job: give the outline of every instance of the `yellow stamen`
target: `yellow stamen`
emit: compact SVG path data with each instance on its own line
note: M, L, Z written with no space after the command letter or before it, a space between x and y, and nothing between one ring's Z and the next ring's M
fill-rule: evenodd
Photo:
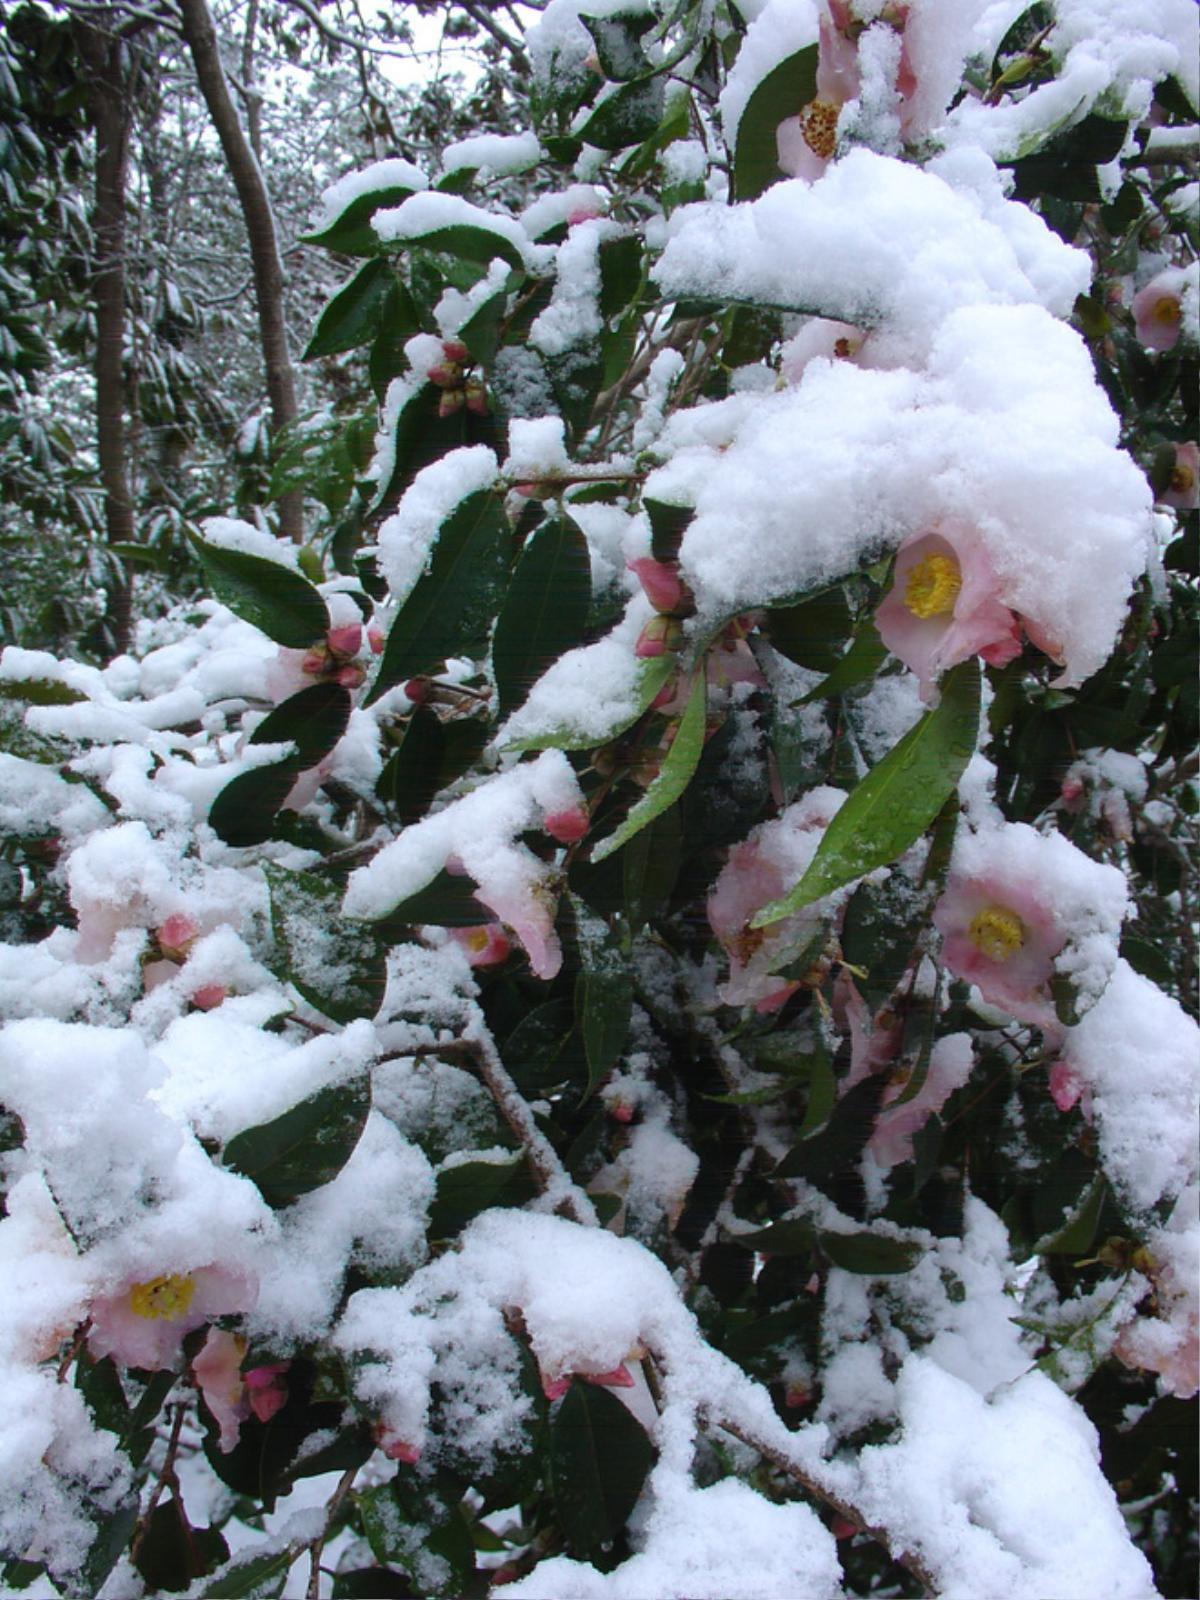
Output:
M168 1274L134 1285L129 1294L131 1309L139 1316L151 1319L175 1319L186 1314L194 1297L196 1285L192 1275Z
M988 959L1001 962L1009 959L1020 950L1025 942L1026 932L1024 925L1018 914L1005 907L994 904L977 913L969 925L968 933L971 940Z
M1171 325L1179 324L1181 320L1181 302L1176 296L1162 296L1153 304L1152 315L1155 320Z
M905 594L905 604L917 616L923 619L952 612L960 590L962 581L960 567L952 555L933 554L918 562L909 572Z
M487 947L491 932L485 927L478 927L468 933L465 942L469 950L473 953L480 953Z
M1179 463L1173 468L1170 479L1170 490L1176 494L1190 492L1195 482L1195 473L1185 464Z
M800 112L802 135L813 152L822 160L828 160L833 156L836 146L837 125L840 108L833 102L817 98Z

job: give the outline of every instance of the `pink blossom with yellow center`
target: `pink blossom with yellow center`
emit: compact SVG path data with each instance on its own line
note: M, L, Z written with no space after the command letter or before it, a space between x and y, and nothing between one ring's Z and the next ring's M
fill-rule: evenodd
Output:
M1055 959L1066 943L1066 935L1033 883L1001 873L968 877L952 872L932 917L943 939L942 962L952 973L974 984L987 1002L1024 1021L1053 1028L1057 1019L1049 991Z
M1200 504L1200 445L1195 440L1174 444L1175 459L1167 489L1159 497L1162 503L1180 510L1196 509Z
M485 967L499 964L506 960L511 950L511 943L498 923L486 923L476 926L451 929L451 936L463 950L471 967Z
M897 555L893 585L876 611L875 623L885 646L919 677L924 699L932 699L939 675L976 654L990 665L1005 666L1022 651L1022 628L1036 646L1056 660L1061 660L1061 647L1040 624L1018 616L1002 599L1002 585L978 534L963 525L942 524L938 529L905 541Z
M1180 336L1183 312L1182 299L1187 277L1185 269L1171 268L1159 273L1134 295L1131 305L1137 337L1144 346L1158 352L1166 352L1174 347Z
M110 1355L121 1366L155 1371L175 1364L185 1335L215 1318L252 1310L257 1298L257 1285L241 1272L211 1264L186 1272L168 1272L145 1279L126 1282L115 1294L95 1298L90 1309L89 1349L98 1359Z
M816 95L795 117L788 118L777 128L776 139L779 166L787 175L811 181L819 178L836 152L838 122L842 106L859 95L860 83L857 42L849 36L855 22L848 6L833 0L820 17Z

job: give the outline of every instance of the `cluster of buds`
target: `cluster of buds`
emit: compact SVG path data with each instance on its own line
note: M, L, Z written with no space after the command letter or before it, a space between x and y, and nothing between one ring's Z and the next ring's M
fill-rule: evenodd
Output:
M468 348L460 339L442 340L443 358L427 369L426 378L443 391L438 408L439 417L447 417L464 408L476 414L487 415L490 409L485 382L479 377L470 375Z
M331 679L349 690L356 690L365 680L366 672L356 659L362 647L364 630L360 622L332 626L327 632L324 639L316 642L305 652L300 669L307 676L318 679ZM383 646L383 636L376 626L368 630L368 641L373 653L379 653Z
M178 912L169 914L155 931L155 940L158 955L164 961L177 965L183 965L200 932L198 924L188 913ZM228 990L220 983L211 982L199 985L189 996L192 1005L201 1010L208 1011L220 1006L227 997Z
M691 592L681 575L677 561L661 561L651 557L640 557L628 563L629 569L634 572L656 613L644 626L635 645L635 656L644 659L678 651L683 641L682 620L694 614L695 602Z

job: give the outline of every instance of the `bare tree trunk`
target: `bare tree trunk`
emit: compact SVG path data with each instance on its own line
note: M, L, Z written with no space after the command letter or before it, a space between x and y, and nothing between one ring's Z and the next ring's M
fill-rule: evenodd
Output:
M255 36L259 7L258 0L249 0L242 49L242 92L245 106L247 130L250 146L261 168L262 158L262 97L255 80Z
M129 47L122 38L93 24L76 22L75 37L87 74L88 107L95 138L95 181L92 217L93 241L93 287L98 325L94 369L96 388L97 450L104 500L107 538L111 544L135 540L134 508L128 470L124 378L126 247L125 203L131 118L132 80L126 65ZM109 585L106 621L116 655L129 647L132 629L132 588L128 576Z
M283 311L284 273L280 256L273 214L261 169L233 106L220 57L214 25L206 0L179 0L184 36L193 56L198 82L218 135L240 201L250 246L268 394L275 433L294 421L298 414L294 377ZM292 490L278 501L281 533L299 543L304 539L302 492Z

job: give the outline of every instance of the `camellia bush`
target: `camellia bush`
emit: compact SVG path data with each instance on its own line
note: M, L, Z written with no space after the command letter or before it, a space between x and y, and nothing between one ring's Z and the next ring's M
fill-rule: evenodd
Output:
M104 668L12 647L2 656L0 1094L5 1111L0 1512L6 1593L751 1599L927 1594L989 1600L1194 1594L1197 1348L1196 972L1197 14L1191 0L891 1L551 0L530 34L533 128L449 146L436 174L390 159L337 183L309 237L346 263L308 354L341 360L360 408L293 437L273 481L323 507L319 534L301 549L274 538L269 517L209 520L193 538L205 587Z

